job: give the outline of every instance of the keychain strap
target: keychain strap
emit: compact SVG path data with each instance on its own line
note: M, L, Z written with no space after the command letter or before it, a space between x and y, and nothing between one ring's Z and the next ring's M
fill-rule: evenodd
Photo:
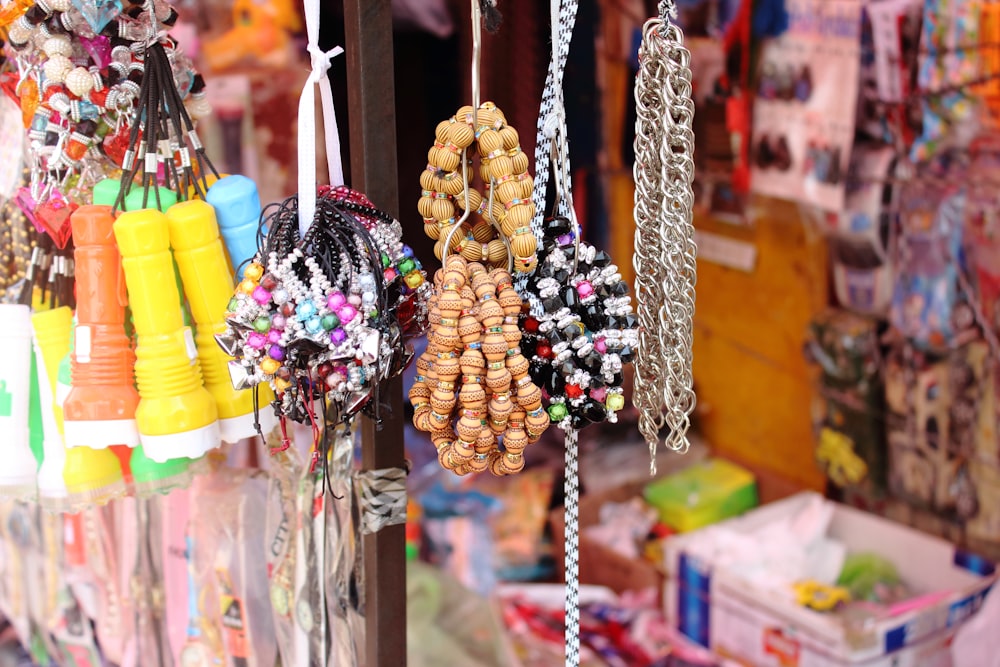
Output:
M299 100L298 121L298 201L300 238L304 236L312 222L316 211L317 188L316 177L316 134L315 87L319 86L323 112L324 135L329 182L331 186L344 185L344 180L340 141L331 86L328 75L332 59L344 52L340 45L324 53L319 46L320 2L316 0L303 0L308 42L307 48L311 61L311 71L305 83Z

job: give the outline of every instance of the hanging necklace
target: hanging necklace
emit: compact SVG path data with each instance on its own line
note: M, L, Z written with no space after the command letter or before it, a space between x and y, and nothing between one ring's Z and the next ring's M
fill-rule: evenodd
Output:
M686 451L688 443L686 435L695 403L692 368L693 323L696 275L696 249L692 219L694 163L693 105L689 50L683 44L683 32L667 18L677 16L673 0L661 0L658 16L647 21L643 28L635 93L637 109L634 177L636 186L634 215L636 223L634 265L639 337L635 360L634 404L639 410L639 428L650 449L652 475L656 472L655 457L661 431L667 427L666 446L676 451Z

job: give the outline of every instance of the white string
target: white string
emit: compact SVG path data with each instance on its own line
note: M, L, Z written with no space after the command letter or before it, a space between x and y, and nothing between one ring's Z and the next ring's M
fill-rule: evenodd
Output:
M580 231L573 208L570 173L570 166L563 84L563 78L578 7L577 0L550 0L552 55L539 113L535 160L536 176L534 198L536 213L531 225L540 245L543 240L543 228L548 182L551 175L555 192L555 213L573 220L576 239L579 243ZM565 564L566 593L565 598L565 667L578 667L580 663L579 556L578 536L579 530L578 433L572 429L565 432L565 480L564 484ZM529 300L534 310L541 307L536 297Z
M322 105L328 176L330 186L342 185L344 181L340 141L331 86L328 75L332 59L344 52L340 45L324 53L319 46L320 0L303 0L308 42L307 50L311 61L311 71L305 83L299 100L297 149L298 155L298 198L300 235L304 235L312 222L316 207L316 138L315 87L319 86Z

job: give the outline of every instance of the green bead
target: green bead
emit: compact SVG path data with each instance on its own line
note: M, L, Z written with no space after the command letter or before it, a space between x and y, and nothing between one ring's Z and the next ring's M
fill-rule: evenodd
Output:
M336 315L330 314L321 317L321 324L322 328L326 331L330 331L339 326L340 322L339 318Z
M623 394L617 393L609 393L606 399L606 406L609 411L618 411L624 408L625 402Z
M234 296L229 300L227 307L228 312L236 312L238 305L238 299Z
M416 268L415 262L411 258L407 258L399 263L398 268L399 273L405 276L407 274L408 274Z
M388 255L382 253L381 258L383 268L387 268L391 265L391 261Z
M551 421L556 422L560 422L567 416L568 412L566 406L561 403L556 403L549 406L548 411Z
M266 333L270 330L271 324L270 320L267 316L262 316L255 319L253 323L254 330L260 333Z

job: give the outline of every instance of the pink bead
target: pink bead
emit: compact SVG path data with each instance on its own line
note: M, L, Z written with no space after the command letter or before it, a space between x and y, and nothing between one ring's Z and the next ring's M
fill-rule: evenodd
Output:
M605 401L607 394L606 388L602 387L591 389L590 393L590 397L595 400L602 403Z
M270 301L271 297L271 293L267 290L261 286L257 286L253 291L252 295L255 301L262 305L266 304Z
M281 330L271 329L267 335L268 342L274 344L278 343L281 340L282 334Z
M282 329L286 326L287 321L285 317L279 313L272 316L272 329Z
M582 298L586 298L594 294L594 290L591 284L587 281L581 281L577 286L578 295Z
M330 310L336 311L346 303L346 299L342 293L338 292L335 292L329 295L327 303Z
M599 353L603 354L607 352L607 348L606 344L605 339L601 338L595 341L594 346Z
M248 345L256 349L262 349L266 345L267 339L264 335L254 332L249 335L247 341Z
M392 282L396 278L398 274L395 268L389 267L384 270L383 274L386 282Z
M352 305L357 308L361 305L362 301L361 296L357 294L353 294L348 297L348 303Z
M357 316L357 309L353 305L345 304L337 312L339 319L345 324L350 322Z

